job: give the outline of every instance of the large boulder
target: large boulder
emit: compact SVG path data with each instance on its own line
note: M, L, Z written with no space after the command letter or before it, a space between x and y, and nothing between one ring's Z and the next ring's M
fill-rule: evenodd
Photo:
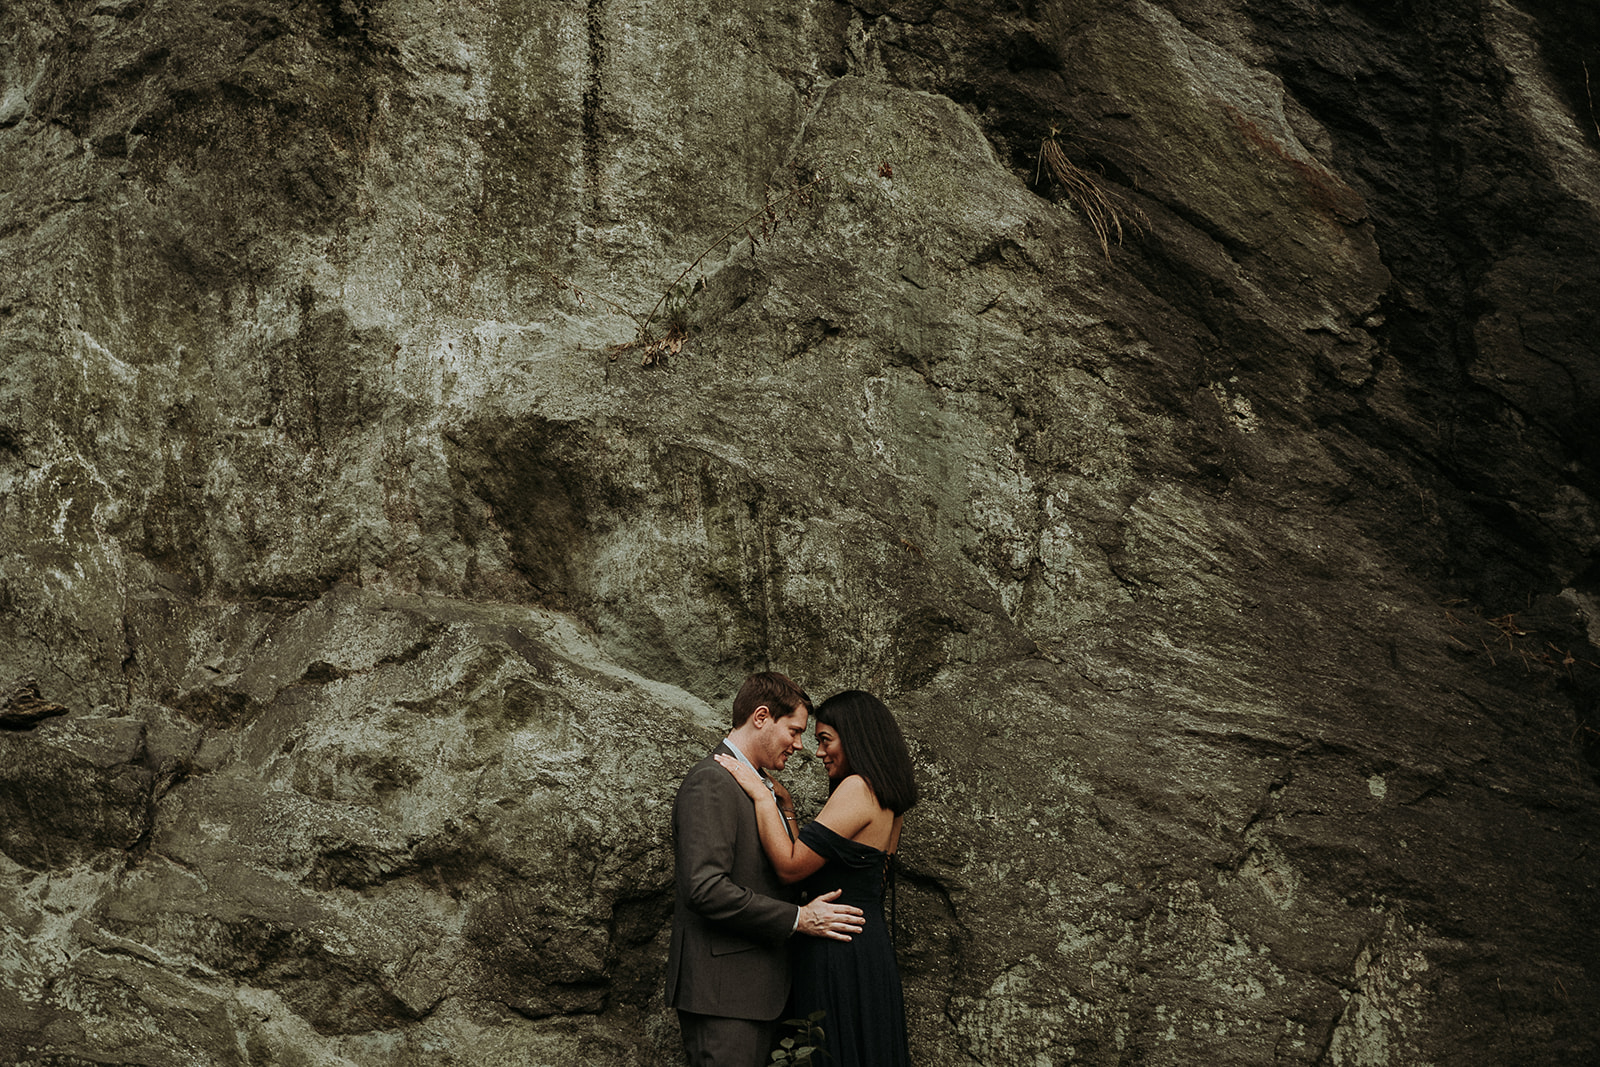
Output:
M1380 4L799 2L186 4L18 0L0 22L0 678L33 679L29 707L0 724L0 1061L183 1064L679 1063L676 1021L660 997L672 887L668 813L679 774L714 743L747 671L785 669L817 695L852 686L882 693L908 732L925 800L907 819L895 911L916 1063L1591 1063L1600 1052L1595 831L1600 790L1600 457L1595 448L1600 143L1577 44L1600 29L1581 0L1446 0L1411 18ZM821 773L804 760L787 777L809 812L823 801Z

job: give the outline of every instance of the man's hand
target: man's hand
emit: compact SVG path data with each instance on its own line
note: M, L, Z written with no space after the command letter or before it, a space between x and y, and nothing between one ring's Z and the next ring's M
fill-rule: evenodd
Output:
M864 921L861 908L831 903L840 896L843 890L835 890L817 897L799 909L799 922L795 932L849 942L854 934L863 930Z

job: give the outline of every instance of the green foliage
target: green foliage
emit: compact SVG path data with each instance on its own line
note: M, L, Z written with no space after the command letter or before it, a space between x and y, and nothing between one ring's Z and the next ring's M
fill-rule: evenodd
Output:
M698 302L693 297L703 286L699 283L692 285L684 281L669 289L663 302L662 317L666 325L668 335L689 336L699 332L700 328L697 318Z
M817 1010L804 1019L785 1020L782 1025L795 1029L793 1035L782 1039L771 1055L770 1064L785 1067L796 1067L816 1064L823 1058L829 1058L825 1048L825 1033L820 1024L825 1017L825 1011Z

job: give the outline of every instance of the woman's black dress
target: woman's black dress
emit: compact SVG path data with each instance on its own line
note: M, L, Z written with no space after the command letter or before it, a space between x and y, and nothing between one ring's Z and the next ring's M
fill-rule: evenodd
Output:
M804 1018L818 1010L826 1012L820 1024L825 1034L828 1067L909 1067L902 987L883 906L890 856L884 851L845 838L814 821L801 829L798 838L828 861L800 884L806 899L842 888L843 894L834 902L859 907L865 915L863 930L847 942L815 937L796 938L790 948L793 969L790 1018Z

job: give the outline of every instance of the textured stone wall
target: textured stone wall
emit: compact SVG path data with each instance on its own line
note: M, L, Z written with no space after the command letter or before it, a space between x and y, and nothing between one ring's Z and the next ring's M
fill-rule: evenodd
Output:
M387 0L15 0L0 11L0 1007L0 1063L654 1065L682 1062L660 991L672 890L667 816L678 775L714 741L745 672L785 669L818 695L857 685L884 694L908 731L926 800L907 821L897 914L917 1064L1591 1064L1600 1053L1600 555L1600 260L1600 129L1587 85L1600 16L1586 0L857 1ZM802 760L786 776L806 807L821 803L821 770ZM1045 165L1055 149L1091 182L1087 207Z

